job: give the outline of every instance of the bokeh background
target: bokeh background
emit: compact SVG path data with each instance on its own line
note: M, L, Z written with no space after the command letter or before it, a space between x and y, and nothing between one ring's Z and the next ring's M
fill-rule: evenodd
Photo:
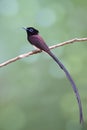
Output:
M31 56L8 65L8 66L0 68L0 130L74 130L87 130L87 42L80 42L69 45L60 47L53 50L54 54L60 59L67 68L71 74L74 80L77 85L81 98L83 108L84 118L84 126L80 125L79 120L79 113L78 106L75 95L68 80L67 80L65 75L56 64L47 54L43 53ZM49 46L77 37L79 38L83 37L87 37L87 0L26 0L0 0L0 63L5 61L16 56L27 52L33 50L33 46L29 45L26 39L26 34L22 27L32 26L37 28Z

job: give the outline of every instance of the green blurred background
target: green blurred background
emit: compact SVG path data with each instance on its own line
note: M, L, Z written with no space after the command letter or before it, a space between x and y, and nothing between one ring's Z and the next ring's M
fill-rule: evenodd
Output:
M85 122L83 127L79 123L79 113L78 106L75 95L68 80L67 80L65 75L56 64L47 54L43 53L31 56L22 60L12 63L5 67L0 68L0 130L74 130L87 130L87 46L86 42L80 42L54 49L53 51L56 56L60 58L60 59L68 69L77 85L81 98L83 108L84 118ZM83 37L87 37L87 0L26 0L0 0L0 63L5 61L16 56L27 52L33 50L33 46L29 45L26 39L26 34L22 27L34 26L38 29L48 45L50 46L59 43L76 37L80 38Z

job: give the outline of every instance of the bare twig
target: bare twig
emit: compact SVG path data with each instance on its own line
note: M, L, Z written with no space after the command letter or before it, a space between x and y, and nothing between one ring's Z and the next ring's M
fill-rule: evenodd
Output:
M7 65L18 60L22 59L26 57L30 57L28 56L35 54L43 52L42 51L38 49L34 50L30 52L23 54L20 55L16 57L6 61L0 64L0 67L6 66ZM87 41L87 38L76 38L69 40L58 44L56 45L51 46L48 48L52 49L62 46L73 43L78 42L80 42Z

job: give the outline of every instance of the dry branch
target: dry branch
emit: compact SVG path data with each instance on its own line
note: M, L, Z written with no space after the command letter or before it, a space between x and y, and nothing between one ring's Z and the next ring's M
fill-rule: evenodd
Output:
M42 51L38 49L34 50L30 52L23 54L20 55L14 58L8 60L0 64L0 67L6 66L7 65L18 60L22 59L26 57L30 57L28 56L35 54L43 52ZM71 44L77 42L82 42L87 41L87 38L76 38L69 40L55 45L48 47L51 49L52 49L62 46L69 44Z

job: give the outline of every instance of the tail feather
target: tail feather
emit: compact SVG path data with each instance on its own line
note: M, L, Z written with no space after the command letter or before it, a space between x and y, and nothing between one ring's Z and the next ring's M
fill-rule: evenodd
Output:
M78 92L78 90L71 76L68 71L65 67L54 54L50 51L46 52L51 56L60 67L64 72L65 72L66 76L70 82L75 93L77 100L79 108L80 118L80 123L84 122L83 121L83 115L81 101L80 96Z

